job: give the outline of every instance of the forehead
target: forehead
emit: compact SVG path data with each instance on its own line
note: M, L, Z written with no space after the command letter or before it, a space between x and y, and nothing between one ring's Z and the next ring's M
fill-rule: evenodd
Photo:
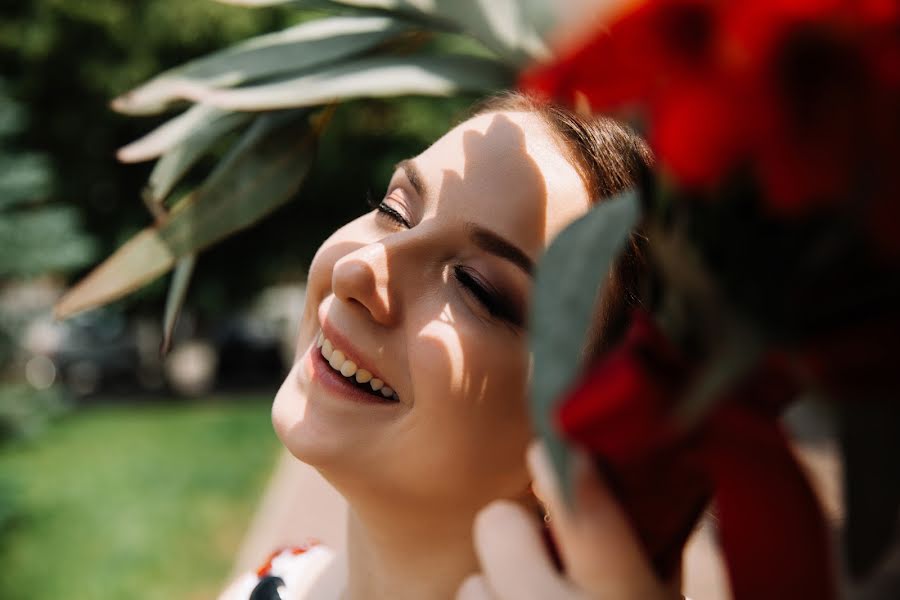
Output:
M461 216L509 238L535 257L560 230L588 209L589 197L581 178L549 127L539 115L527 112L495 112L477 116L464 122L450 131L415 159L414 163L426 181L433 210L436 216Z

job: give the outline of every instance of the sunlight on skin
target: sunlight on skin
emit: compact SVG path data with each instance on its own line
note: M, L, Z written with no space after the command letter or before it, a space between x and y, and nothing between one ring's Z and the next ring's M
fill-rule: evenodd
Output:
M375 242L359 248L351 254L340 259L335 263L334 268L346 269L351 268L356 270L359 276L369 280L365 285L369 286L375 295L374 299L380 306L369 306L369 310L378 311L385 315L391 314L392 308L389 291L391 289L388 269L376 270L366 266L371 264L385 265L389 263L388 254L383 243Z
M383 503L395 512L398 503L409 503L404 515L424 517L426 502L407 499L427 497L432 506L452 505L460 520L466 519L459 506L478 507L486 497L509 496L525 486L525 470L520 457L530 432L524 400L528 365L526 338L521 331L491 311L458 279L455 269L459 264L477 273L522 313L526 312L531 281L526 272L509 260L486 251L472 241L470 224L487 230L519 247L533 262L557 232L588 209L590 200L580 175L541 118L526 112L502 112L480 115L462 123L396 171L385 191L384 202L408 220L408 227L376 212L364 215L335 232L319 249L309 271L307 303L298 341L298 361L303 365L277 395L272 416L277 433L296 456L322 469L337 487L360 503ZM315 342L321 322L329 326L385 380L401 399L397 406L367 406L343 401L311 376ZM438 483L430 480L438 464L443 474ZM449 529L447 518L442 516L440 527Z
M439 317L440 320L445 323L452 324L456 321L455 320L452 315L449 305L446 305L444 309L441 313Z
M441 311L439 319L427 323L418 333L418 337L431 340L445 349L450 375L448 379L448 384L451 389L462 389L464 383L465 363L463 345L455 328L451 308L448 303Z
M291 428L295 427L304 420L307 408L307 404L306 400L309 392L309 385L306 379L298 376L298 372L304 365L298 360L293 365L290 371L283 382L278 393L292 393L289 391L282 391L284 388L297 386L300 395L301 401L297 403L294 412L291 413L289 419L285 419L285 425Z
M522 111L484 113L463 122L396 170L385 191L382 207L345 225L324 242L309 268L307 298L297 346L297 364L275 399L272 424L293 455L318 469L348 500L352 508L349 526L353 568L348 594L364 597L374 570L383 584L415 571L415 585L427 589L456 587L460 575L474 568L470 528L475 512L491 498L520 499L530 482L522 458L531 433L525 400L529 363L524 322L531 286L530 267L557 232L588 209L590 199L582 177L541 117ZM357 397L353 388L343 389L317 355L315 341L320 329L393 388L399 398L394 404ZM439 558L422 550L423 536L446 551ZM408 597L436 597L424 591Z

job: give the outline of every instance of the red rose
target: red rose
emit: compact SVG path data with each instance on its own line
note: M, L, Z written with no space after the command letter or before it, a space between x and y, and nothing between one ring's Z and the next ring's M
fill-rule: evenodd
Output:
M668 579L680 564L681 551L712 492L711 481L687 446L687 441L670 416L674 401L684 389L689 372L686 363L658 330L649 314L637 312L623 345L609 352L562 404L558 416L561 433L595 456L610 485L623 501L632 522L660 574Z
M665 2L643 0L579 46L564 49L555 63L534 68L522 73L520 86L534 93L572 103L578 94L584 94L593 107L601 109L619 108L624 104L644 102L683 76L693 77L697 72L710 72L713 67L707 46L712 40L717 3L711 0L684 0Z
M713 190L737 169L749 167L761 183L766 204L775 215L802 215L818 207L853 201L863 204L868 214L896 216L900 179L894 166L900 158L900 15L895 2L876 0L749 0L745 2L717 2L713 0L647 0L620 16L581 46L564 51L557 62L527 71L520 80L523 88L571 102L577 94L584 94L596 110L613 110L629 105L641 108L648 122L649 136L661 164L683 187ZM900 224L893 222L885 234L883 218L871 217L881 243L900 252Z
M888 350L900 339L900 316L894 315L887 318L880 318L860 325L839 329L806 341L796 351L798 368L802 369L812 385L837 400L853 401L857 402L869 399L893 398L900 387L900 356Z
M777 417L782 407L794 397L796 388L781 362L770 358L732 388L702 423L690 429L677 418L676 408L699 370L688 362L657 327L649 314L637 311L623 344L609 351L561 404L557 419L562 435L589 451L623 506L659 573L666 578L676 572L685 542L710 498L714 497L735 599L816 597L825 600L834 597L826 530L819 507L778 426Z

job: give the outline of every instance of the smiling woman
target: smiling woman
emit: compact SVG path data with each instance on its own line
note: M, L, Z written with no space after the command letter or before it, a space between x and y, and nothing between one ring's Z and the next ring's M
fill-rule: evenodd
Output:
M273 421L277 434L292 455L316 468L349 502L346 571L336 574L324 551L288 553L231 589L229 597L245 597L257 586L256 599L286 583L296 598L451 598L466 575L477 568L471 525L478 510L493 499L506 498L530 508L537 507L523 456L532 434L525 399L530 366L525 329L535 260L559 232L596 202L632 185L650 158L641 139L611 120L583 118L554 107L539 106L518 95L493 100L417 156L400 163L376 209L339 229L320 247L310 268L307 294L294 365L274 400ZM615 314L640 301L633 275L639 268L635 245L614 275L602 323L616 323ZM616 329L602 324L598 340Z

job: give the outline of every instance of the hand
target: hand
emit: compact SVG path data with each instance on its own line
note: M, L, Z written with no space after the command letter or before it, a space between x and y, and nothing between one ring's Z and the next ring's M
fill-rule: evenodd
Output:
M573 473L574 509L570 510L563 501L543 445L536 441L528 450L528 465L535 483L535 492L545 504L551 517L550 524L564 567L564 574L556 570L541 535L542 523L520 506L508 501L495 501L480 511L475 520L475 547L484 572L466 579L458 591L457 600L580 600L591 599L616 600L669 600L681 598L678 580L667 585L657 578L620 506L584 457L576 457Z

